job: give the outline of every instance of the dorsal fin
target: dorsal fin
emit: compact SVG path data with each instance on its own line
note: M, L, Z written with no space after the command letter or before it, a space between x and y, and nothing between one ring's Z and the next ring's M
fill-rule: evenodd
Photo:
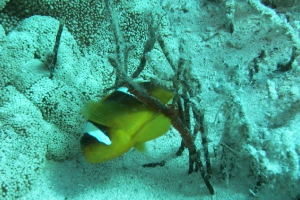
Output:
M157 98L161 103L166 104L173 98L173 92L165 88L159 86L155 86L155 85L149 82L142 82L144 83L140 83L147 91L151 96Z
M111 126L112 120L115 116L121 113L124 106L121 105L117 102L106 102L98 101L100 102L88 101L83 107L81 111L85 118L93 122L109 127Z
M89 101L81 108L81 112L86 119L89 119L91 112L96 106L97 102L91 100Z

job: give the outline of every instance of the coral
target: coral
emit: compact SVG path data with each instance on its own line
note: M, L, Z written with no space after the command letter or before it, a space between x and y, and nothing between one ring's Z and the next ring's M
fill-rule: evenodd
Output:
M58 73L54 73L54 80L49 79L50 70L46 68L45 61L47 53L50 52L54 45L56 32L58 28L58 21L50 17L34 16L25 20L12 32L7 36L3 45L12 51L6 51L3 57L4 66L1 70L3 75L4 80L7 80L7 84L13 85L17 90L21 92L41 111L43 120L53 123L62 131L72 132L75 137L80 133L84 120L80 115L79 111L86 98L83 93L92 93L87 90L94 90L96 86L92 86L95 81L78 63L83 64L77 46L72 37L65 28L64 29L59 50L57 69Z
M1 125L0 134L1 139L0 158L0 171L1 175L0 182L2 190L0 198L9 199L14 199L22 196L31 189L42 170L45 158L46 150L46 145L47 143L45 139L51 134L51 125L42 120L42 115L38 108L28 99L24 95L19 92L12 86L8 86L1 90L0 113L0 127Z
M46 55L53 49L59 22L51 17L39 16L34 16L25 20L7 36L1 34L1 98L0 104L1 134L2 143L1 148L1 173L5 176L1 176L2 196L8 198L19 197L29 191L43 166L44 158L59 160L71 158L80 151L78 141L85 121L80 112L81 105L89 98L89 94L97 95L94 92L99 90L100 86L89 72L82 59L75 41L66 28L63 32L59 52L57 67L53 80L49 79L50 71L45 64ZM28 163L29 159L33 163Z
M294 7L298 5L299 5L299 1L295 0L284 0L286 1L278 0L262 0L262 3L271 7L279 9L282 8L287 8Z
M0 11L5 7L7 2L9 2L9 0L1 0L0 3Z
M102 2L96 1L52 1L48 0L36 1L26 1L12 0L7 5L0 16L0 20L4 22L2 24L7 32L11 31L18 21L33 15L45 15L60 19L64 18L66 21L66 26L75 38L79 45L90 45L97 42L99 35L111 35L110 30L104 27L109 27ZM116 3L120 10L125 10L126 12L122 11L120 18L121 27L125 30L127 30L126 36L128 40L133 40L133 38L137 38L145 37L144 32L138 30L147 29L147 24L142 21L140 16L146 11L140 8L140 4L136 4L134 7L123 4Z
M2 18L6 19L6 22L4 22L6 31L12 30L16 17L18 22L24 19L33 15L44 15L51 16L57 19L64 18L66 19L66 25L73 34L79 43L84 44L89 44L93 41L94 37L92 37L97 35L101 29L98 29L101 25L105 15L102 14L103 9L103 5L97 1L59 1L53 0L31 1L27 1L11 0L6 6L3 10ZM13 18L14 23L10 22Z
M36 1L27 1L11 0L0 14L0 21L7 34L15 27L17 23L28 17L35 15L46 15L58 19L65 19L65 25L75 39L81 51L92 51L98 55L111 54L115 44L112 43L113 37L109 24L110 22L105 11L103 3L98 1L52 1L48 0ZM141 3L137 1L131 4L117 1L113 4L117 8L115 10L123 14L118 14L117 19L123 32L125 41L132 47L130 52L131 58L129 62L129 69L134 69L138 62L142 54L142 50L143 44L147 38L148 26L150 15L157 15L153 9L157 6L156 2ZM82 48L87 46L91 46L89 50Z

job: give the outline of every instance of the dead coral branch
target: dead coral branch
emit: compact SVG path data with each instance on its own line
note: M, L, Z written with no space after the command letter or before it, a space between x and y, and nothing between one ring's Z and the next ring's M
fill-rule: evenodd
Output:
M109 61L116 70L116 79L115 86L126 85L128 88L130 93L134 94L137 99L160 112L167 117L171 119L172 124L178 131L183 141L181 146L183 152L184 147L188 148L189 154L189 173L200 171L201 176L209 191L213 196L214 190L209 179L211 171L206 142L206 135L202 135L202 143L204 148L206 148L205 152L206 164L206 171L200 158L200 154L196 147L194 133L192 135L189 110L190 104L188 101L184 101L181 105L181 98L179 94L179 90L183 90L186 95L190 96L189 86L186 82L185 78L182 74L188 61L181 56L177 65L170 59L169 54L165 47L162 37L158 36L158 40L168 61L173 69L175 73L173 81L174 93L174 99L171 108L163 104L155 98L151 96L138 84L132 79L136 78L143 70L146 63L145 54L152 50L157 38L155 28L149 24L149 36L148 40L144 46L144 49L140 64L132 75L133 76L128 76L127 65L126 61L129 54L125 52L128 51L127 45L124 41L121 33L118 27L118 22L110 1L106 0L104 1L111 19L112 29L114 33L116 46L116 53L115 58L110 57ZM200 111L193 109L197 119L202 120ZM200 124L196 126L195 132L201 131L205 130L199 127L204 125L199 122ZM177 84L175 80L180 80L181 84ZM180 46L180 51L182 51L182 46Z
M57 32L55 43L54 47L53 52L52 52L47 56L46 60L46 64L50 71L50 75L49 78L52 79L54 75L54 70L56 66L57 60L58 49L59 47L61 36L65 22L65 20L63 19L59 21L59 28Z

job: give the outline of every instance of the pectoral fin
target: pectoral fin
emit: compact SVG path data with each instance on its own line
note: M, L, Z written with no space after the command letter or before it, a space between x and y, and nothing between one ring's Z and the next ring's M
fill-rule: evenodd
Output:
M140 152L145 152L146 150L146 143L144 142L139 142L140 143L136 143L134 146L135 149Z
M164 134L169 130L171 123L170 119L161 114L155 114L154 116L141 127L133 137L136 142L144 142L155 139L156 138Z

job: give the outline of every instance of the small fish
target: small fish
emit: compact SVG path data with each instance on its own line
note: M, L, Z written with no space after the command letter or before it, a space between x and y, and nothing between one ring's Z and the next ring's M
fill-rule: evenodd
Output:
M138 150L143 151L145 148L145 142L152 140L166 133L170 127L171 123L169 118L138 100L133 94L129 93L128 88L122 87L97 102L89 101L82 109L82 113L88 121L85 127L83 135L80 142L84 157L90 163L100 163L117 157L125 153L134 147ZM156 87L147 82L139 84L144 87L149 94L159 100L161 103L166 104L172 99L173 95L171 91L161 87Z

